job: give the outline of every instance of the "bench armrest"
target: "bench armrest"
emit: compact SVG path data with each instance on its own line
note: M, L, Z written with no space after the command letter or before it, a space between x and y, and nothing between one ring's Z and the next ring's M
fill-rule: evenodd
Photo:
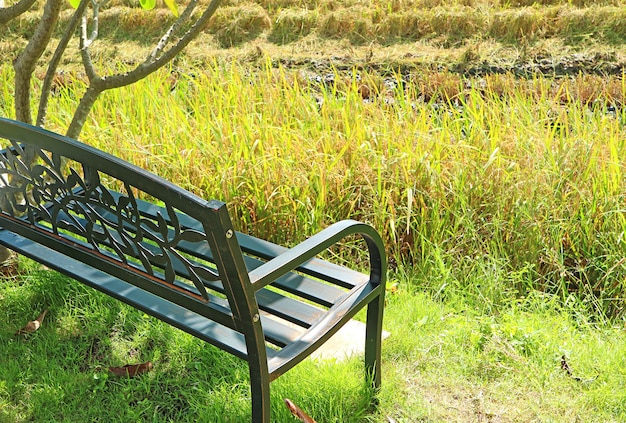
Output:
M255 269L249 273L250 280L255 290L259 290L283 275L297 268L309 260L347 236L357 234L361 236L367 244L370 258L370 283L379 284L383 278L382 271L386 268L384 246L381 238L377 231L369 225L353 220L343 220L332 225Z

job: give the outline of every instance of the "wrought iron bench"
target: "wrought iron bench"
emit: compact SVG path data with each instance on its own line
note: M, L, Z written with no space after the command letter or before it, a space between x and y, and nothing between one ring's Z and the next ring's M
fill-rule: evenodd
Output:
M252 405L252 422L270 422L270 383L310 355L366 305L365 373L377 391L381 382L380 357L385 285L386 259L381 238L373 228L365 224L349 220L338 222L290 249L235 231L225 204L219 201L206 201L155 175L108 154L69 138L15 121L0 118L0 138L5 141L0 160L0 244L158 318L246 361L249 365ZM317 255L346 237L360 234L368 250L370 271L366 274L320 259Z

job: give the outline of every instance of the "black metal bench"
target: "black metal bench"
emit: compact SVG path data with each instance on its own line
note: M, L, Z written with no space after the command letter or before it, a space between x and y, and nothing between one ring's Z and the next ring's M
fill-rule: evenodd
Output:
M338 222L290 249L235 231L225 204L219 201L206 201L155 175L87 145L60 135L15 121L0 118L0 138L6 140L0 159L0 244L137 308L247 361L250 374L253 422L270 422L270 382L309 356L366 305L365 372L375 391L381 386L380 355L385 286L386 260L381 238L373 228L365 224L349 220ZM366 274L317 258L318 254L347 237L360 234L369 252L370 271Z

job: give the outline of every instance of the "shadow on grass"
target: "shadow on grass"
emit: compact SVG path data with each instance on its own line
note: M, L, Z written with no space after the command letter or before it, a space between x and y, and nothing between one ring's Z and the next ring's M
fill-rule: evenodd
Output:
M28 262L25 276L0 283L0 353L4 364L0 368L0 421L108 421L249 422L251 410L248 368L245 362L143 313L55 272L40 268ZM282 401L288 396L319 421L357 422L363 419L372 394L363 381L362 359L355 359L345 363L306 361L272 384L272 406L273 420L283 422L295 421ZM154 363L152 370L136 377L114 377L107 367L148 362ZM40 329L28 336L16 337L12 332L44 307L50 310Z

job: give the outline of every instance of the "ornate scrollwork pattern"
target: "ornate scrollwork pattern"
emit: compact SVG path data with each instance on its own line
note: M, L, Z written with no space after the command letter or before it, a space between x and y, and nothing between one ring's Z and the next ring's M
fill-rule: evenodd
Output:
M102 257L132 268L209 300L205 284L219 279L215 269L204 259L191 254L195 249L191 244L207 243L206 235L199 229L202 225L191 227L181 225L177 210L167 203L153 213L141 208L145 203L140 200L141 192L128 181L117 180L98 169L89 168L80 163L68 160L60 155L39 149L27 150L15 142L0 155L0 213L21 220L23 224L54 235L62 242L94 250ZM106 178L107 185L120 187L119 192L109 190L103 184L101 178Z

